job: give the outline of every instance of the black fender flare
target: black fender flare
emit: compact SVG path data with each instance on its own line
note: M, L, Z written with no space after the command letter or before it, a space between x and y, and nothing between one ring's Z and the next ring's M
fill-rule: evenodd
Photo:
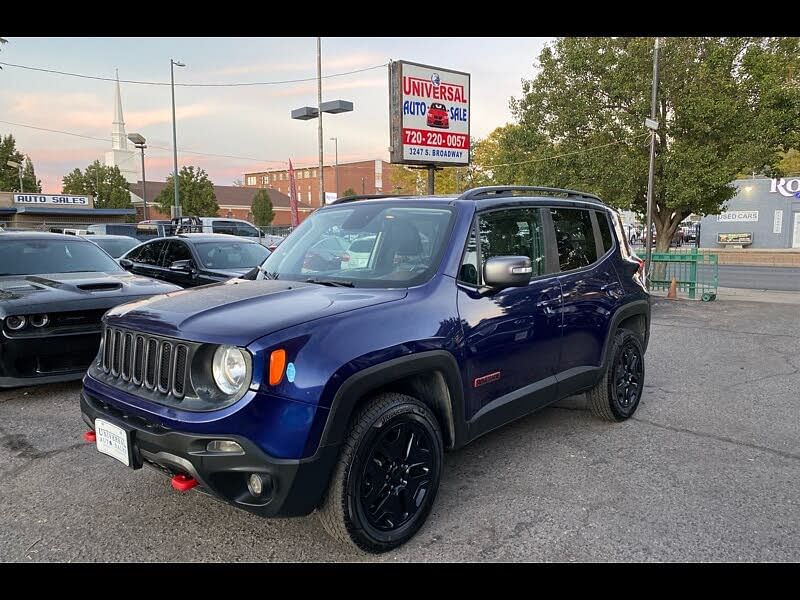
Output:
M607 353L614 335L621 321L632 316L643 315L645 319L645 338L643 341L643 348L646 351L649 340L651 313L651 303L649 298L628 303L617 310L612 317L609 328L603 348L600 365L601 369L606 365Z
M466 430L464 418L464 402L462 380L456 359L451 353L444 350L432 350L395 358L366 368L352 375L341 384L335 394L330 407L330 411L321 437L320 446L339 445L344 440L351 417L358 401L371 391L409 376L437 372L441 374L447 389L446 405L438 407L444 420L442 426L446 429L453 443L450 447L458 447L464 443Z

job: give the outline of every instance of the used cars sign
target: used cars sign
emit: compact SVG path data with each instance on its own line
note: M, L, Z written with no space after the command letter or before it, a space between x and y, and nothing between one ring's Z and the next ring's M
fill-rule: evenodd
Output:
M89 206L90 202L87 196L51 195L31 194L14 194L13 201L17 204L44 205L61 205L84 206Z
M390 127L391 163L456 166L469 164L470 160L470 75L466 73L403 61L395 61L390 64Z

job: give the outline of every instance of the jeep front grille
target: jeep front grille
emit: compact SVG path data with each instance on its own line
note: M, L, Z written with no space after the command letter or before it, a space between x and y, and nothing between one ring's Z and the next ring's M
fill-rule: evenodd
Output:
M191 358L197 345L191 342L182 342L168 338L123 330L118 328L105 327L103 337L103 352L100 366L107 382L113 385L123 382L138 387L142 387L155 394L165 396L170 395L177 399L183 398L187 391Z

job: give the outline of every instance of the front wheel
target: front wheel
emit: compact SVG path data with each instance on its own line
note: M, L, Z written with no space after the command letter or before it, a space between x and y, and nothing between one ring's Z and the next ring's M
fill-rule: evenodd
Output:
M628 329L619 329L615 334L609 351L607 365L602 378L588 394L590 408L594 415L605 420L618 422L631 418L639 404L644 386L644 352L642 343L638 335Z
M327 532L337 540L354 545L365 552L379 553L393 549L408 541L422 526L431 510L438 490L443 460L443 442L439 424L429 408L415 398L397 393L386 393L378 396L364 406L354 418L344 444L327 493L319 512L320 519Z

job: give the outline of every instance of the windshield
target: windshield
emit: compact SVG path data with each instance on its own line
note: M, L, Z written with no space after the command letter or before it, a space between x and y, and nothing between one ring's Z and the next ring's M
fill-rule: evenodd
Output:
M93 238L92 241L106 251L114 258L118 258L131 249L141 243L137 240L132 238L111 238L103 239Z
M434 208L381 201L361 204L353 204L317 211L308 218L279 245L262 266L267 278L302 281L313 280L343 281L356 287L407 287L421 284L430 278L440 262L451 226L453 211L450 207Z
M34 240L0 240L0 256L3 260L0 264L0 275L30 275L56 273L87 272L98 272L115 273L126 272L112 258L92 242L79 240L49 240L38 239Z
M199 242L194 245L203 267L209 269L235 269L252 268L260 264L269 256L270 252L262 244L234 241L226 242Z

